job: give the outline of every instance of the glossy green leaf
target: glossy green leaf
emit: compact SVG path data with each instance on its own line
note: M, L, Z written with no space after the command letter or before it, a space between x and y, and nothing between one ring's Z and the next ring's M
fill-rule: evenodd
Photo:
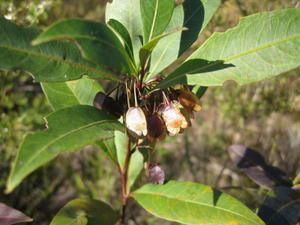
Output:
M218 8L221 2L220 0L185 0L183 4L184 14L184 26L188 28L188 30L182 33L181 40L179 55L180 55L198 39L199 34L206 26Z
M113 0L112 3L108 3L106 6L106 10L105 14L107 23L110 19L114 19L118 21L126 27L130 35L132 41L134 53L134 56L137 63L139 59L138 51L142 45L140 38L143 34L142 21L140 11L140 0Z
M164 79L159 83L157 87L162 88L166 88L173 85L178 84L186 84L188 83L186 74L202 74L207 72L211 72L224 69L233 66L229 64L225 64L221 61L210 61L199 59L193 59L188 61L187 61L170 74ZM200 76L202 75L197 75Z
M77 80L66 82L61 82L41 83L44 92L46 96L48 101L54 110L57 110L71 106L80 104L85 105L93 105L93 101L95 96L97 92L104 90L97 81L84 77L82 78Z
M144 43L148 42L155 37L163 33L169 23L172 16L173 11L174 7L174 0L150 0L144 1L146 0L140 0L140 7L143 24L144 38Z
M140 59L140 63L143 67L145 64L149 59L152 52L157 45L160 40L168 36L180 31L185 30L187 30L184 28L177 28L171 31L157 36L147 43L141 47L139 54Z
M41 33L32 43L35 45L47 42L54 40L65 39L70 39L75 40L80 45L80 49L83 56L92 62L104 68L105 69L119 73L126 73L131 72L134 68L130 59L121 43L116 35L104 24L92 21L77 19L69 19L54 24Z
M37 46L32 46L30 42L41 32L37 29L32 27L30 28L26 28L20 27L7 20L0 18L0 68L10 70L23 70L28 72L33 75L36 81L56 82L72 80L81 78L83 75L87 75L92 78L104 78L116 80L120 80L118 76L106 69L98 66L82 58L79 50L71 43L55 41Z
M189 182L175 181L171 181L163 185L149 184L144 186L132 193L132 197L142 206L153 215L163 218L167 220L174 221L184 224L205 225L213 224L224 225L262 225L265 223L242 203L234 198L226 194L205 185Z
M46 118L47 122L47 130L34 134L28 134L21 145L15 160L7 182L7 192L11 192L26 176L36 169L57 156L60 153L76 149L88 144L92 144L97 140L101 140L111 138L114 134L109 131L118 130L123 130L123 125L106 113L91 106L81 105L77 105L57 111L51 114Z
M227 64L231 64L234 66L222 70L198 74L188 75L186 79L188 84L197 84L205 86L210 86L221 85L226 81L233 80L240 84L246 84L275 76L279 74L297 67L300 65L300 9L286 9L276 11L257 14L243 18L238 26L223 33L216 33L203 44L189 59L205 59L210 61L221 60Z
M71 201L64 206L53 219L50 225L114 225L118 221L120 216L109 205L104 202L98 200L94 200L85 198L80 198Z
M177 32L160 40L156 47L153 51L151 57L150 73L149 74L147 78L147 80L151 78L155 75L162 71L165 67L169 66L171 63L177 59L180 45L181 37L182 32ZM166 29L167 33L168 32L175 29L179 27L183 27L184 25L184 13L182 5L178 5L174 10L173 13L171 20Z
M125 48L130 56L132 60L134 60L133 53L133 48L131 39L130 35L128 31L124 25L118 21L114 19L110 19L107 24L120 36L124 43Z

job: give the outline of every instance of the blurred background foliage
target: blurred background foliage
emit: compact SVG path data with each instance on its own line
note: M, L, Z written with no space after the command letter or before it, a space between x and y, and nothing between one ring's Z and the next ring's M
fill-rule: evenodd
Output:
M246 86L238 86L233 83L227 83L222 87L209 88L202 99L203 110L197 114L192 128L178 137L169 137L159 145L155 159L165 169L168 179L174 179L194 181L214 186L237 197L253 209L262 202L265 191L260 189L244 175L232 166L226 149L233 143L240 143L256 149L266 158L267 162L284 170L292 180L299 171L300 150L300 70L299 68L273 79ZM38 131L44 129L44 116L52 111L49 107L38 83L34 83L30 76L21 72L0 71L0 201L23 211L36 220L32 224L47 225L57 210L68 201L76 197L87 196L108 201L116 208L120 206L118 175L110 162L104 158L103 153L92 146L88 146L78 151L62 154L53 161L32 174L10 195L4 195L5 184L12 161L25 133ZM100 21L104 21L105 0L87 0L81 1L63 0L0 0L0 15L12 20L21 25L35 25L43 28L60 19L75 17ZM238 0L224 0L222 5L198 42L201 43L215 31L221 32L237 24L240 17L263 11L295 7L300 5L298 0L250 0L246 1ZM177 224L154 218L131 202L128 217L131 225L145 225L160 224L164 225ZM138 185L148 181L146 176L143 173Z

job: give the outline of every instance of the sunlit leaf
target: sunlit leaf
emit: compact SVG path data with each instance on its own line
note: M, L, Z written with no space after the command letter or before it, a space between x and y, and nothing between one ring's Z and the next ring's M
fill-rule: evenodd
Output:
M142 206L153 215L172 221L184 224L205 225L213 224L226 225L234 224L247 225L264 225L263 221L242 203L234 198L224 193L223 193L204 185L195 183L178 181L171 181L163 185L157 184L147 184L131 194L134 199Z
M132 41L134 56L137 63L139 59L138 51L142 45L140 38L143 34L142 21L140 11L140 0L113 0L112 2L107 4L105 14L107 23L110 19L114 19L118 21L126 27L130 35Z
M77 105L57 111L49 115L46 119L48 128L44 131L34 134L28 134L21 145L9 176L7 183L7 192L11 192L26 176L36 169L52 159L60 153L77 149L88 144L92 144L97 140L101 140L113 137L113 133L109 131L118 130L123 130L122 124L120 123L111 116L91 106Z
M145 0L140 0L140 7L142 20L143 24L144 38L144 44L150 41L150 40L164 32L165 29L169 23L172 16L173 11L174 7L174 0L151 0L143 1Z

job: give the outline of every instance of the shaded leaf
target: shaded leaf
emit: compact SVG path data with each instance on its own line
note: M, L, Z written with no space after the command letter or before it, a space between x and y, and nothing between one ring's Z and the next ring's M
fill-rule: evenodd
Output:
M57 110L71 106L80 104L85 105L93 105L93 101L96 93L103 90L99 83L97 81L84 77L82 78L77 80L66 82L53 82L49 83L45 82L41 83L43 91L46 96L48 101L54 110Z
M106 15L106 21L107 23L110 19L114 19L118 21L126 27L130 35L132 42L135 61L138 62L139 58L138 52L142 44L139 37L143 35L142 20L141 21L140 6L140 0L113 0L112 3L108 3L106 6L105 17Z
M245 84L257 81L274 76L297 67L300 65L300 19L299 15L300 9L286 9L276 11L257 14L243 18L238 26L223 33L216 33L210 38L196 51L192 55L189 59L194 59L198 58L205 59L209 61L221 60L225 63L229 63L234 65L234 67L230 67L223 70L214 71L203 73L199 76L195 74L187 76L187 83L208 86L222 85L226 80L233 80L241 84Z
M266 223L266 225L295 225L300 219L300 194L292 189L287 187L275 187L274 190L269 193L266 197L263 203L258 212L258 214Z
M140 0L140 7L142 20L143 24L144 40L144 44L148 42L157 36L164 32L171 19L174 7L174 0L166 0L162 1L158 0L151 0L143 1L145 0Z
M119 220L119 216L109 205L102 201L83 198L77 199L71 201L63 207L53 219L50 225L111 225L115 224Z
M202 0L185 0L183 4L184 12L184 26L188 28L188 30L182 33L181 40L179 55L180 55L198 39L199 34L206 26L212 17L219 6L221 2L220 0L208 0L210 1Z
M7 192L11 192L26 176L36 169L52 159L60 153L76 149L88 144L92 144L97 140L101 140L113 137L113 133L108 131L119 130L123 130L123 125L107 114L91 106L77 105L57 111L51 114L46 118L48 129L39 133L27 135L20 147L15 160L7 182Z
M184 224L224 224L263 225L263 221L242 203L230 196L204 185L195 183L178 181L171 181L163 185L157 184L149 184L145 185L136 191L132 193L132 197L142 206L153 215L163 218L167 220L174 221Z
M121 80L114 73L104 68L98 66L82 58L80 52L73 44L60 42L56 41L38 46L32 46L31 41L41 32L37 29L32 27L30 28L23 28L18 26L7 20L0 18L0 68L10 70L23 70L32 74L36 81L58 82L78 79L85 75L87 75L92 78L104 78L116 80Z
M188 78L187 74L193 74L198 73L197 77L198 76L202 76L203 73L221 70L230 67L234 66L230 64L224 64L224 62L222 61L209 61L201 59L193 59L188 61L184 63L174 71L168 75L167 76L167 77L160 82L157 87L162 88L166 88L176 84L187 84L188 82Z
M92 21L77 19L67 19L54 24L42 32L32 43L35 45L55 40L64 39L70 39L75 40L80 46L80 50L82 51L82 55L89 60L105 69L119 73L120 72L128 73L128 72L132 71L134 67L130 59L121 43L116 35L104 24Z
M0 225L10 225L18 223L29 222L33 221L32 220L32 219L28 217L21 212L17 210L10 207L3 203L0 203Z
M200 98L204 95L207 90L207 87L203 86L195 86L192 88L192 92L199 98Z
M259 185L267 188L272 189L276 186L291 186L291 183L288 178L285 172L278 168L268 165L265 161L264 157L259 153L242 145L236 144L229 147L228 150L230 156L235 166L245 173L250 178Z
M113 28L113 30L119 34L124 42L125 48L133 61L134 61L133 50L132 42L131 39L130 35L128 31L124 25L118 21L114 19L111 19L106 23Z

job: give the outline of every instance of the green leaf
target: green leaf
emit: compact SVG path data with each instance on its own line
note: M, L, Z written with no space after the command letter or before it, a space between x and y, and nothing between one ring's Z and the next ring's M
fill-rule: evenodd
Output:
M107 24L119 35L120 35L122 40L123 40L125 47L125 48L127 52L130 56L133 61L134 61L133 52L133 48L131 39L130 35L128 31L124 25L118 21L114 19L110 19Z
M139 59L139 57L138 53L142 44L139 37L141 37L143 34L142 22L140 12L140 0L115 0L111 3L106 4L106 10L105 14L107 23L110 19L114 19L118 21L126 27L130 35L132 41L135 60L137 63Z
M165 30L171 19L174 7L174 0L162 0L164 1L156 0L140 0L140 7L143 24L144 38L144 44L148 42L153 38L161 34Z
M86 77L80 78L82 79L66 82L55 82L47 83L45 82L41 83L44 92L46 96L48 101L52 107L55 111L64 108L71 106L80 104L85 105L93 105L93 101L95 96L97 92L104 90L97 81L90 79Z
M207 72L211 72L224 69L233 66L229 64L224 64L223 61L209 61L201 59L193 59L188 61L187 61L170 74L157 85L158 88L166 88L173 85L178 84L186 84L188 83L186 74L193 74L198 73L202 74ZM197 75L200 76L202 75Z
M54 158L60 153L73 150L89 144L93 144L97 140L101 140L113 137L113 133L108 131L119 130L123 130L123 125L106 113L91 106L78 105L71 107L62 109L51 114L46 118L48 128L44 131L34 134L27 135L20 147L15 160L7 182L7 192L11 192L26 176L36 169Z
M144 150L142 149L139 149L135 150L131 157L128 170L128 180L127 187L128 193L132 187L135 183L139 177L141 173L144 168L145 159L146 159L142 151Z
M102 201L83 198L79 198L81 199L76 199L71 201L64 206L53 219L50 225L111 225L115 224L119 219L118 213L113 210L109 205Z
M187 83L208 86L222 85L226 80L233 80L240 84L246 84L275 76L279 74L297 67L300 65L300 9L285 9L276 11L257 14L243 18L238 26L223 33L216 33L203 44L189 59L201 58L210 61L221 60L234 66L222 70L190 75L187 76Z
M181 40L179 55L180 55L198 39L199 34L206 26L218 8L221 2L220 0L185 0L183 4L184 12L184 26L188 28L188 30L182 33Z
M154 50L151 57L151 62L150 73L147 79L149 79L160 72L168 66L177 59L178 55L181 55L192 43L196 41L200 33L205 27L212 17L214 13L220 4L220 0L185 0L183 5L179 5L175 8L170 22L166 30L167 31L172 30L177 27L186 27L188 30L181 33L177 33L171 36L166 37L159 42L157 46Z
M177 59L180 45L181 36L182 32L178 32L174 34L166 37L159 41L156 48L153 51L151 57L150 73L147 78L147 80L151 78L155 75L162 71L165 67L169 66L171 63ZM174 9L173 14L171 20L166 29L166 31L170 31L175 29L179 27L183 27L184 25L184 14L182 5L179 5Z
M94 144L102 150L104 151L104 152L112 162L116 165L118 165L118 162L116 150L114 140L115 142L114 138L109 139L105 140L101 141L98 141Z
M192 88L192 92L199 98L200 98L204 95L207 90L208 87L202 86L195 86Z
M234 198L230 196L205 185L195 183L178 181L171 181L163 185L149 184L144 186L132 193L132 197L142 206L153 215L163 218L167 220L174 221L184 224L204 225L209 224L229 225L233 224L244 225L262 225L265 223L242 203Z
M41 34L31 43L35 45L55 40L62 39L70 39L75 40L80 45L80 49L83 56L92 62L106 69L111 71L115 71L119 73L128 73L133 71L134 67L130 59L121 43L118 38L106 25L97 22L78 19L67 19L54 24L41 33Z
M127 190L129 192L131 188L136 181L144 167L144 157L142 153L138 150L135 150L131 155L131 157L128 168ZM122 132L116 131L114 133L115 135L115 139L114 137L115 143L115 150L117 157L117 159L121 169L123 169L125 164L127 148L128 144L128 136ZM131 149L134 147L132 142Z
M300 171L294 179L293 182L294 186L295 184L299 184L300 182Z
M179 31L186 30L186 28L181 28L179 27L169 32L159 35L154 38L149 42L142 46L139 53L140 60L140 64L142 65L142 68L149 59L152 52L157 45L160 40Z
M37 29L32 27L30 28L22 28L3 18L0 18L0 68L10 70L23 70L32 74L36 81L58 82L78 79L85 75L87 75L92 78L105 78L120 81L120 78L110 71L104 68L98 66L82 58L80 52L73 44L60 42L56 41L38 46L32 46L31 41L41 32Z

